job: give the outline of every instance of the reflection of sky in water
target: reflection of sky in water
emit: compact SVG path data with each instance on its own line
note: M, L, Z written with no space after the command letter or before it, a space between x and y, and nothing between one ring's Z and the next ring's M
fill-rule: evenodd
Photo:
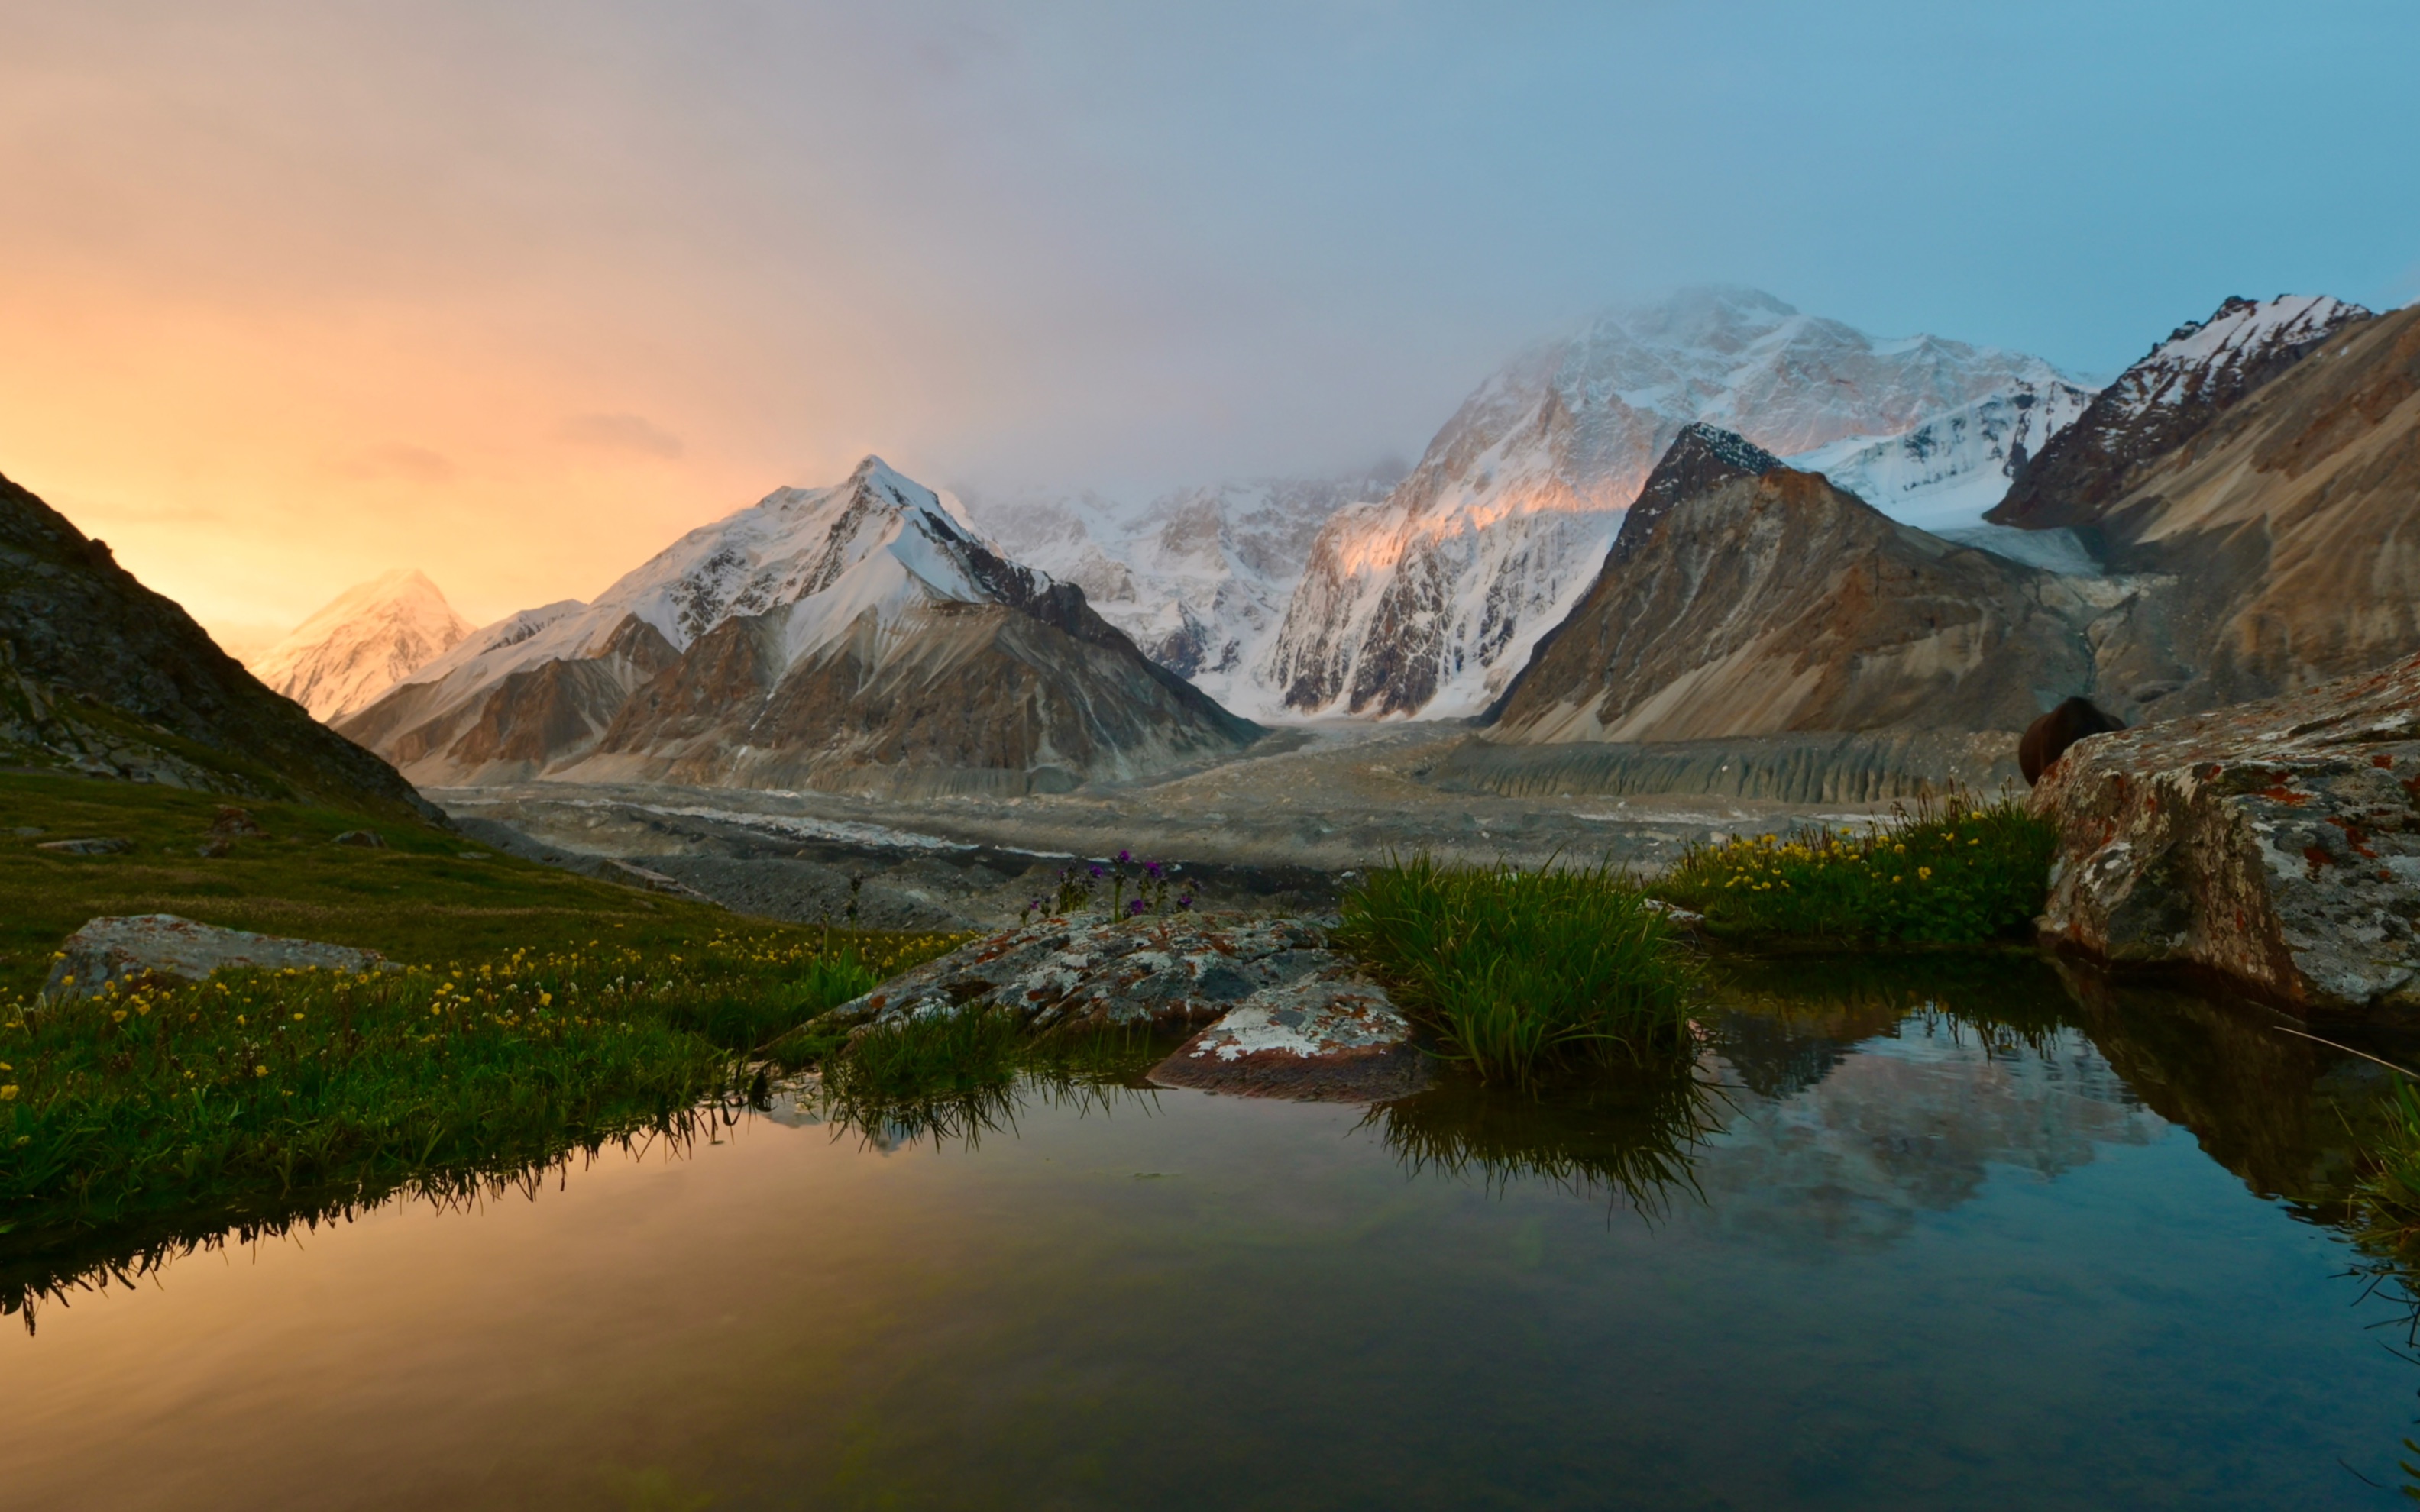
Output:
M1973 1028L1865 1011L1734 1029L1730 1101L1694 1162L1695 1189L1643 1215L1556 1171L1606 1165L1648 1125L1611 1099L1442 1098L1390 1123L1350 1109L1171 1093L1030 1096L979 1143L861 1133L815 1113L750 1120L679 1159L606 1157L537 1192L444 1215L396 1206L306 1236L171 1264L156 1283L46 1308L37 1335L0 1331L0 1505L16 1508L669 1506L1461 1507L2353 1507L2400 1504L2345 1468L2391 1483L2420 1373L2381 1348L2339 1241L2258 1196L2203 1149L2244 1146L2239 1131L2178 1127L2149 1112L2079 1029L2038 1026L1987 1053ZM2219 1104L2174 1015L2136 1024L2124 1062L2175 1107ZM2297 1130L2342 1129L2294 1102L2326 1065L2283 1060L2245 1121L2290 1156ZM1413 1148L1468 1159L1411 1168Z
M1978 1032L1951 1023L1910 1021L1897 1032L1860 1043L1813 1084L1771 1102L1742 1091L1696 1166L1697 1180L1708 1201L1696 1218L1731 1232L1798 1245L1818 1238L1831 1244L1886 1242L1905 1234L1918 1213L1946 1211L1977 1196L1995 1167L2013 1167L2047 1180L2092 1161L2101 1145L2144 1145L2159 1137L2165 1125L2140 1106L2079 1031L2061 1029L2039 1046L1987 1051Z

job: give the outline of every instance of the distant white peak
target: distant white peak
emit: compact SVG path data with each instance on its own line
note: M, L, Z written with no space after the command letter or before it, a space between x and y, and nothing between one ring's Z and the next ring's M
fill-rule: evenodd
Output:
M456 613L433 582L416 569L397 569L349 589L310 616L295 631L251 660L251 669L266 685L303 704L317 717L329 721L366 705L389 687L448 651L472 632L472 626Z

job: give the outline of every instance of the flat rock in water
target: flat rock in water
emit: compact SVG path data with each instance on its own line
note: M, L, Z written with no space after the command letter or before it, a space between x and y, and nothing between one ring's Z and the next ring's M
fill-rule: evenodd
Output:
M2192 965L2214 971L2294 1010L2420 1009L2420 656L2374 673L2341 679L2290 695L2082 740L2048 769L2032 797L2033 810L2057 825L2059 840L2041 932L2047 941L2118 962Z
M1420 1091L1431 1080L1428 1059L1412 1041L1412 1026L1375 984L1350 977L1312 979L1262 990L1235 1007L1151 1071L1154 1083L1233 1094L1311 1101L1382 1102Z
M67 938L40 995L54 1000L96 994L111 984L152 976L195 982L223 968L310 968L352 972L400 969L375 951L214 927L165 914L96 918Z
M1407 1022L1348 959L1328 949L1324 932L1303 919L1182 914L1134 921L1050 918L985 939L914 969L832 1012L835 1026L877 1027L964 1011L1008 1011L1035 1031L1077 1026L1167 1028L1209 1026L1151 1073L1160 1083L1245 1094L1370 1102L1404 1095L1425 1085L1429 1072Z

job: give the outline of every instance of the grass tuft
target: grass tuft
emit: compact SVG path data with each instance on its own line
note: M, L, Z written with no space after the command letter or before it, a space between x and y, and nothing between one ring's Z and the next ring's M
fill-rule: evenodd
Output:
M1714 845L1693 845L1656 886L1658 895L1705 915L1709 931L1718 935L1780 937L1829 942L1981 943L2020 931L2043 908L2055 832L2012 798L1985 805L1960 790L1860 829L1807 829L1784 836L1740 837Z
M1509 867L1441 866L1422 856L1372 870L1344 899L1337 944L1361 960L1408 1012L1431 1028L1448 1057L1466 1063L1483 1079L1526 1086L1572 1062L1635 1061L1686 1036L1684 1002L1692 968L1667 918L1623 875L1607 867L1522 872Z

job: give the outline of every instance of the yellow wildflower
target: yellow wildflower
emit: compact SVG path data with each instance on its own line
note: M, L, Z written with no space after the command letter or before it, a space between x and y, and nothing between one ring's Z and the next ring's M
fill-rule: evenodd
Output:
M129 1015L124 1010L113 1011L112 1017L113 1023L123 1023Z
M1931 867L1918 867L1918 874L1920 879L1929 880L1932 873Z
M270 1073L269 1069L264 1065L256 1065L256 1077L265 1077Z
M20 1088L16 1084L0 1085L0 1102L14 1101L19 1096Z

